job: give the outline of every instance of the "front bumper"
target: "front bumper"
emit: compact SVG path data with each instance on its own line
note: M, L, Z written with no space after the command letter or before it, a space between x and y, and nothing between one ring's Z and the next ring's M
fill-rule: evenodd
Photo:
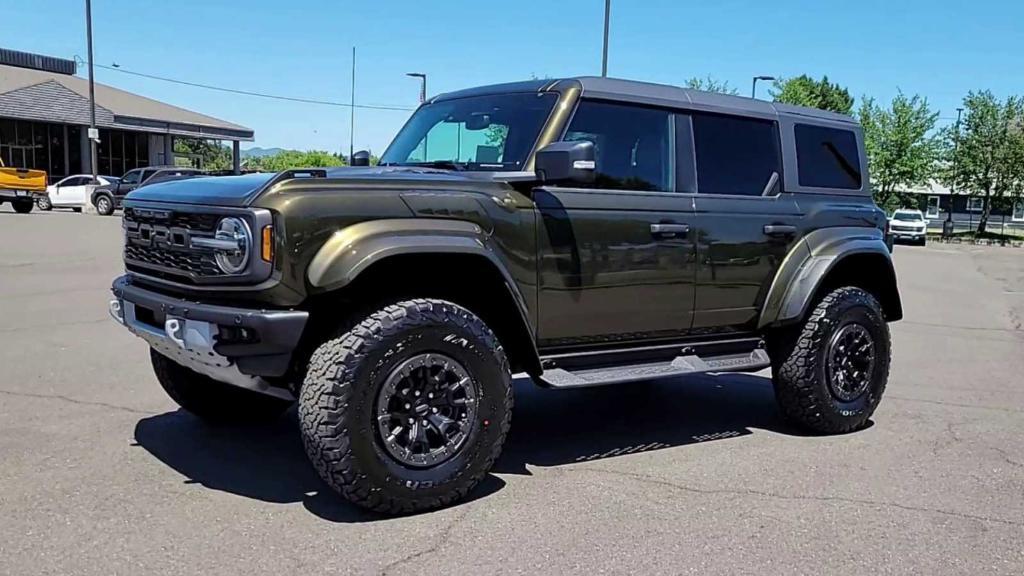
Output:
M308 313L301 311L247 309L205 304L172 297L134 285L129 275L116 278L112 286L113 299L110 303L110 314L133 333L147 341L154 349L187 367L221 381L249 388L267 386L263 378L283 376L288 370L293 352L298 344L308 319Z
M891 235L897 240L912 240L916 241L921 240L926 238L926 231L891 231Z

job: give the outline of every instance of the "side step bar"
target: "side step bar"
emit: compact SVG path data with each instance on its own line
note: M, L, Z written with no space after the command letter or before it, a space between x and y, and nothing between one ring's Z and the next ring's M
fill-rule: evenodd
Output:
M756 371L770 366L770 360L760 341L745 339L731 342L732 346L722 346L720 342L713 346L685 348L684 354L665 359L638 361L608 366L588 367L580 364L581 357L577 356L556 359L551 357L545 359L543 372L538 378L541 384L554 388L575 388L605 385L710 372L733 372ZM701 347L708 351L700 355L693 352Z

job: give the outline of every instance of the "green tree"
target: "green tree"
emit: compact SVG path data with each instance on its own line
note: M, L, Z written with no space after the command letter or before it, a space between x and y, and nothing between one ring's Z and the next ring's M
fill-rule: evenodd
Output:
M979 92L970 92L963 101L964 111L963 125L958 135L955 130L947 131L947 150L954 150L955 140L959 136L959 149L957 153L957 170L948 176L958 189L983 197L983 207L977 230L980 235L985 232L993 205L1003 206L1008 200L1021 196L1024 185L1024 98L1010 97L1001 102L988 90Z
M191 166L208 170L227 170L233 167L231 150L225 146L221 145L219 141L177 137L174 141L174 153L188 156Z
M694 77L689 78L686 82L686 87L697 90L727 94L732 95L739 95L738 90L730 85L727 81L720 81L709 75L706 78Z
M825 75L819 82L806 75L802 75L794 78L776 80L770 93L775 102L779 102L831 111L848 115L852 113L854 100L846 88L830 82Z
M274 172L296 168L330 167L346 165L347 161L340 155L325 151L308 151L286 150L270 156L248 158L246 165L246 169Z
M927 99L916 95L909 97L900 92L888 107L879 106L872 97L863 97L859 113L859 118L864 130L865 145L869 161L871 181L876 203L888 211L909 205L916 200L907 192L910 188L924 185L936 175L937 165L942 153L942 138L935 130L939 114L930 109Z

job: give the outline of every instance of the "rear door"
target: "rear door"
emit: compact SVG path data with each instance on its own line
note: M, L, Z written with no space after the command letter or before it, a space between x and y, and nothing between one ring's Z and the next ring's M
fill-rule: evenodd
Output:
M665 338L685 334L690 328L693 303L694 247L688 231L693 214L692 195L677 193L675 166L675 116L671 111L587 100L581 102L564 136L567 141L592 140L596 153L596 182L586 187L547 186L536 189L533 196L542 219L538 227L539 272L539 309L538 336L541 347L584 346Z
M803 235L804 218L795 196L784 192L784 179L779 126L775 120L700 113L691 115L694 142L697 182L694 217L698 261L695 292L695 309L693 329L705 332L745 332L755 330L759 312L776 271L792 246Z

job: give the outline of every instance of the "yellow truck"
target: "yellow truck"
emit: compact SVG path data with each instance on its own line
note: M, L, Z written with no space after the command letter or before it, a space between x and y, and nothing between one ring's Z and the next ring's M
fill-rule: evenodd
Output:
M0 206L5 202L10 201L16 213L30 213L37 199L47 194L47 175L45 171L20 168L10 168L5 166L2 159L0 159Z

